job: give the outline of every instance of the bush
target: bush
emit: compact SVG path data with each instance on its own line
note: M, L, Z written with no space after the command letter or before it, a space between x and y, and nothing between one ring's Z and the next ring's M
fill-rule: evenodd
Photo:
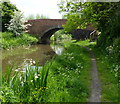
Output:
M1 33L2 35L2 41L0 43L1 44L1 48L5 49L10 48L12 48L18 46L24 45L28 45L38 42L38 39L34 37L29 35L30 34L22 34L21 36L15 37L14 38L14 34L9 32L5 32Z
M13 16L12 17L11 21L10 19L10 24L9 24L7 29L15 35L13 36L18 36L24 33L25 31L25 29L27 29L28 24L25 24L25 19L23 18L23 14L19 11L15 11Z

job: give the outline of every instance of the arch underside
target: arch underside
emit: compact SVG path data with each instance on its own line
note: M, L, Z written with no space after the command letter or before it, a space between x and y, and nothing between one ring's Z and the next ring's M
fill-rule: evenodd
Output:
M63 29L63 27L57 28L59 27L55 28L49 30L45 32L41 38L41 43L45 44L49 44L50 42L50 37L57 31Z

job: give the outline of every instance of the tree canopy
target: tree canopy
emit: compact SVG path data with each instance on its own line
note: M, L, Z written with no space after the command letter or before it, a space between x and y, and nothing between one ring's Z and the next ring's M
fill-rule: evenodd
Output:
M11 24L9 22L12 18L12 17L14 14L15 9L17 11L18 11L17 7L14 5L8 0L2 0L0 4L0 5L2 8L2 14L1 12L2 16L2 29L3 33L4 31L8 31L7 30L6 24Z
M114 38L118 37L120 36L118 31L120 31L120 13L120 2L85 2L83 3L78 0L72 0L74 1L66 0L60 0L62 1L58 4L60 9L60 12L64 12L66 17L67 17L68 21L67 21L66 25L64 25L65 30L68 32L69 32L73 29L83 28L88 24L93 24L96 28L97 30L101 32L100 41L101 39L102 43L106 42L107 41L112 42ZM104 40L104 42L102 41ZM99 43L101 44L101 42Z

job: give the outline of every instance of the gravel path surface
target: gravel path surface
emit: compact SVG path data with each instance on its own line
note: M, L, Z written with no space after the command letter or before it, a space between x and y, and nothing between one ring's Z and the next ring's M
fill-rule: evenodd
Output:
M97 68L96 59L94 54L93 51L92 51L87 47L83 47L86 48L88 50L91 56L92 68L91 72L92 70L91 75L92 78L91 83L91 92L89 102L100 102L100 98L101 92L100 82L98 76L98 72Z

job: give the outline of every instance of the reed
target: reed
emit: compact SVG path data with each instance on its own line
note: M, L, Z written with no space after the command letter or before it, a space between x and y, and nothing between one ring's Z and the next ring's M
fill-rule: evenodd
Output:
M47 66L40 67L39 68L38 63L35 68L33 68L30 66L27 67L25 71L21 71L15 70L17 71L13 71L14 67L14 65L11 66L13 67L8 67L6 73L3 77L3 81L4 85L8 86L13 91L15 95L16 96L17 96L19 100L17 101L24 102L41 102L43 101L43 97L45 93L45 91L47 87L47 78L50 66L51 66L51 63L48 63Z

